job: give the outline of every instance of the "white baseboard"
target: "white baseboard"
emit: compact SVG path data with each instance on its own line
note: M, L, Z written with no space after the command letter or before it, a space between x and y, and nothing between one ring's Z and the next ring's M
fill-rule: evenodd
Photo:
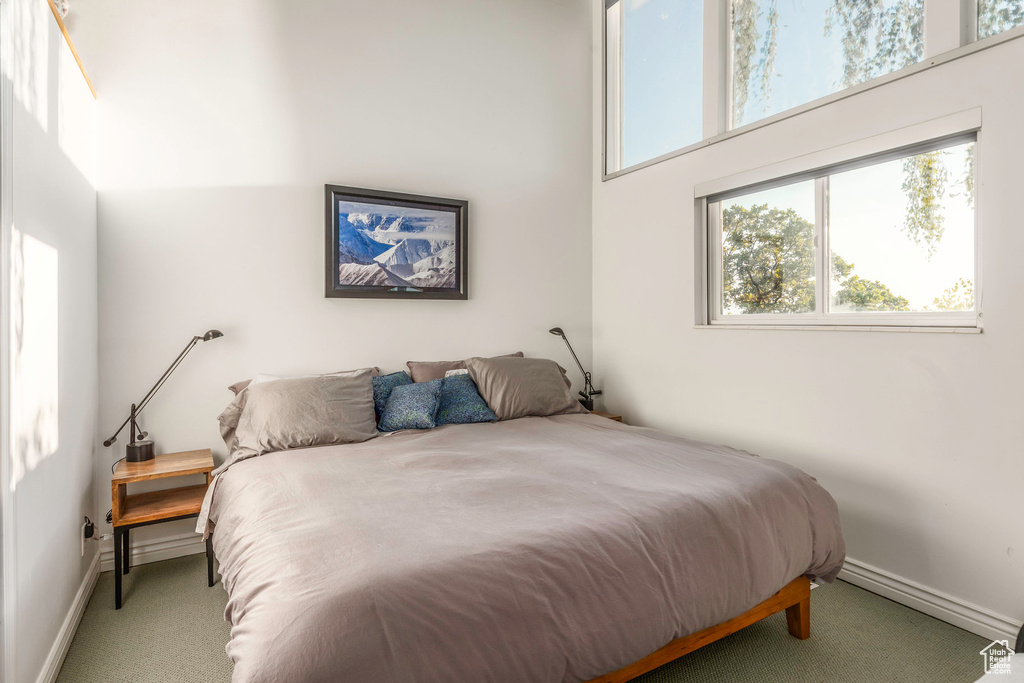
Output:
M1022 624L1011 618L902 577L847 557L843 570L839 574L840 579L880 595L990 640L1008 640L1012 645Z
M131 566L181 557L188 555L205 553L205 544L200 535L191 531L178 535L134 543L130 543ZM109 539L102 542L100 557L100 571L113 571L113 541Z
M58 675L89 601L99 575L100 555L96 553L73 601L66 617L60 628L55 641L48 654L43 667L37 679L37 683L53 683Z

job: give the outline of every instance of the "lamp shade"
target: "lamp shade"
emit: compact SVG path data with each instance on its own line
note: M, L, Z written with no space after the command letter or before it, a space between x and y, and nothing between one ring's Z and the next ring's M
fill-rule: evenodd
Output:
M561 327L557 327L550 329L548 332L554 335L559 336L564 338L565 336L564 332Z
M214 339L219 338L224 336L222 332L216 329L211 329L206 332L202 337L202 341L209 341Z

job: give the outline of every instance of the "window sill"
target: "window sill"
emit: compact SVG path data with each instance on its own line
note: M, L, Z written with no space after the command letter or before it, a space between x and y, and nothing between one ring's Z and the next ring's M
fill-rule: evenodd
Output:
M965 334L981 334L983 330L980 326L894 326L848 325L778 325L756 324L745 325L741 324L695 324L694 329L723 329L764 331L769 330L796 331L853 332L883 332L916 333Z

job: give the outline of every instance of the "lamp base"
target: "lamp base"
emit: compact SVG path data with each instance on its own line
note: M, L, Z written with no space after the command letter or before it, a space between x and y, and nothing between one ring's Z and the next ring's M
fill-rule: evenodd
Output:
M125 448L126 452L126 461L131 462L141 462L150 460L155 457L154 450L154 442L151 440L142 440L127 444Z
M592 397L586 399L582 398L578 399L585 409L592 412L594 409L594 401Z

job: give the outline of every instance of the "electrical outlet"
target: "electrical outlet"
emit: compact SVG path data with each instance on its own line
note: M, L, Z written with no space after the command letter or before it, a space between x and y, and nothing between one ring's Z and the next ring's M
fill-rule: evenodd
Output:
M81 557L84 557L85 544L87 531L88 521L87 521L82 524L80 536L81 552Z
M81 554L83 558L86 541L95 537L95 526L89 517L85 517L82 528L81 541Z

